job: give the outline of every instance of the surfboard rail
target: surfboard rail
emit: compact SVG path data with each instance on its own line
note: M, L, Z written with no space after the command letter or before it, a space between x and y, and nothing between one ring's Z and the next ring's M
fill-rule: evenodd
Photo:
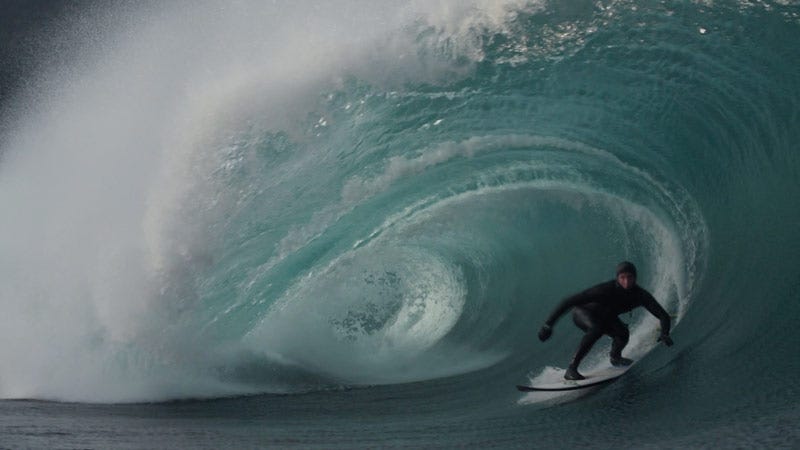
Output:
M516 385L517 389L522 392L541 391L567 391L587 388L606 384L614 381L626 373L630 367L611 367L587 372L585 380L569 380L563 379L557 382L537 385L533 386L525 385Z

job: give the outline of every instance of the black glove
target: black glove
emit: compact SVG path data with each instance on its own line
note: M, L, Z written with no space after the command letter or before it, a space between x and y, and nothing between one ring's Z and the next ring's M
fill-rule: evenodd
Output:
M671 338L668 334L662 333L658 339L658 342L662 342L668 347L673 345L673 342Z
M538 334L539 339L543 342L550 338L550 337L552 333L552 329L550 325L545 324L540 330Z

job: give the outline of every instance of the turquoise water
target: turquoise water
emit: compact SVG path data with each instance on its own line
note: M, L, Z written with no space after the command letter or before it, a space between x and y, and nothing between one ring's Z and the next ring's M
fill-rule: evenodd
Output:
M800 6L795 2L505 2L337 3L129 6L88 15L50 37L62 43L12 102L0 153L0 361L0 447L394 447L676 447L797 446L800 392L796 386L800 274L799 172L800 100ZM623 258L636 262L643 284L675 318L674 347L656 346L657 320L640 313L625 316L633 335L625 354L639 361L620 381L585 395L525 396L513 388L565 366L581 335L565 318L545 345L535 333L559 299L612 276L614 265ZM586 367L604 364L607 339L589 356Z

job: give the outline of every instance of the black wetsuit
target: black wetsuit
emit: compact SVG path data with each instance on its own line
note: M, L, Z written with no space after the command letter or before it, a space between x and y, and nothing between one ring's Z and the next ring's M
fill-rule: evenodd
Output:
M613 341L611 353L611 358L620 358L622 350L628 342L629 334L627 326L619 319L618 315L642 306L661 321L662 335L669 335L670 327L670 316L648 291L635 284L631 289L625 289L618 284L616 280L611 280L597 285L563 300L555 309L546 321L547 326L552 327L558 319L570 309L574 307L573 316L574 323L585 332L584 336L574 357L571 366L576 368L598 339L604 334L612 337Z

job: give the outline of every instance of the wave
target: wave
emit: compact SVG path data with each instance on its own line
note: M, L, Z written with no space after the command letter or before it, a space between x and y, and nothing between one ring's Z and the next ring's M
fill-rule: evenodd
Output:
M796 78L772 78L742 63L732 29L750 14L792 28L791 4L754 12L723 4L691 18L717 26L675 24L687 12L661 4L642 9L625 1L589 8L533 2L508 1L315 5L307 7L242 3L248 8L222 10L210 4L126 11L69 65L42 74L37 86L50 86L49 96L21 95L15 102L24 106L0 155L0 210L0 252L2 318L2 359L16 363L0 368L0 397L118 402L288 392L437 379L481 370L516 371L518 354L533 366L570 349L566 341L549 350L529 349L532 331L560 297L608 277L617 260L636 260L646 285L675 318L688 348L701 347L712 338L698 330L719 327L729 309L746 307L747 283L768 275L753 267L777 255L790 263L797 159L792 149L794 115L779 114L797 107ZM652 349L656 320L636 314L628 353L642 359ZM773 307L787 303L790 281L772 282ZM721 347L746 340L753 332L744 331Z

